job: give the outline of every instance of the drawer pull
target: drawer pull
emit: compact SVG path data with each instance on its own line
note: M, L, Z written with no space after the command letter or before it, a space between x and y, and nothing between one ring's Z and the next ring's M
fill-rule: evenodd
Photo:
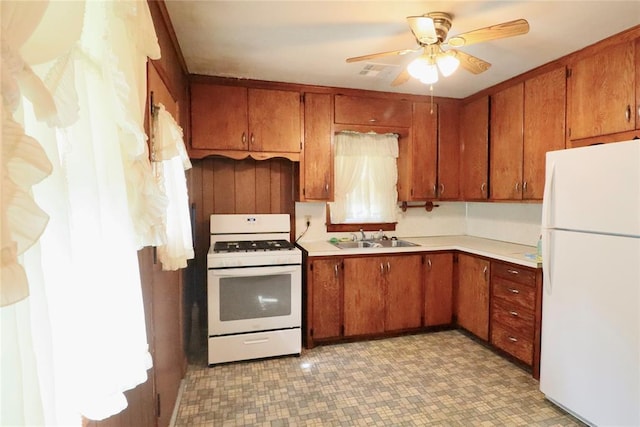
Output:
M516 275L520 273L516 270L512 269L507 269L508 272L512 274L515 274Z
M508 340L514 343L518 341L518 339L514 337L510 336L508 336Z
M520 293L519 290L511 288L509 288L509 291L514 294L518 294Z
M269 341L268 337L263 339L247 340L242 343L246 345L255 344L259 344L268 342Z
M515 311L510 311L509 314L515 317L519 316L519 313Z

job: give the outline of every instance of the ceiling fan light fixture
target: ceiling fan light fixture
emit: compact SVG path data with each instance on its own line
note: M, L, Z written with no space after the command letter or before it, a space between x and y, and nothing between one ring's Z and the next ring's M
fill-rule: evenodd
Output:
M427 70L431 64L430 64L428 60L425 56L421 55L408 64L407 70L411 76L417 79L421 79L427 72Z
M433 84L437 82L438 80L438 70L435 64L428 64L426 69L425 69L424 73L419 79L422 83L427 84Z
M445 53L437 56L436 61L438 68L444 77L448 77L456 71L460 63L459 59L456 57L455 53Z

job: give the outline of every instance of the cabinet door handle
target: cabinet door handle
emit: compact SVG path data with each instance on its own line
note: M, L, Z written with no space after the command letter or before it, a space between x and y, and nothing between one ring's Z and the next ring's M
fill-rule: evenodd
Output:
M519 294L519 290L511 288L507 289L512 293L515 294Z
M489 267L485 266L484 265L483 274L486 282L487 278L487 274L488 268Z
M244 131L241 138L243 146L245 143L246 145L247 139L246 134Z
M511 311L508 313L512 316L517 317L519 316L519 313L515 311Z
M390 273L390 262L387 262L387 273Z
M631 118L631 106L629 105L628 104L625 113L625 115L627 122L630 122Z
M442 183L440 183L440 196L442 196L444 194L445 190L445 185Z
M511 274L519 275L518 274L520 273L516 270L512 269L507 269L507 271Z
M517 182L515 184L515 191L518 192L519 192L520 184L521 183Z
M527 191L527 181L524 181L523 184L523 193Z
M484 194L486 189L486 183L483 182L481 186L481 193Z
M335 264L334 266L334 270L335 278L338 278L338 264Z
M254 145L255 141L255 137L253 133L252 132L250 139L250 144L253 145Z
M329 183L327 183L329 182L325 183L325 185L324 189L326 194L328 194L329 190Z
M518 339L512 336L510 336L509 335L508 340L514 343L518 341Z
M382 261L380 264L380 270L381 274L384 274L384 267Z
M428 258L427 261L428 266L431 271L432 268L432 262L430 258Z

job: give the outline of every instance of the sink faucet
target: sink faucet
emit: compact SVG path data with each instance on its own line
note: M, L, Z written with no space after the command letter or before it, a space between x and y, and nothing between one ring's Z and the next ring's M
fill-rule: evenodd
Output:
M360 230L361 236L361 240L364 240L362 241L366 240L366 237L364 232L362 228Z

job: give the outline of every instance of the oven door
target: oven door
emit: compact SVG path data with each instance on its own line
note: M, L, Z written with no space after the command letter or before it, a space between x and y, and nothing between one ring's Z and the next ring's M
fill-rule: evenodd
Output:
M208 269L208 335L213 336L289 328L301 327L301 265L287 265L283 266L251 267L216 269Z

